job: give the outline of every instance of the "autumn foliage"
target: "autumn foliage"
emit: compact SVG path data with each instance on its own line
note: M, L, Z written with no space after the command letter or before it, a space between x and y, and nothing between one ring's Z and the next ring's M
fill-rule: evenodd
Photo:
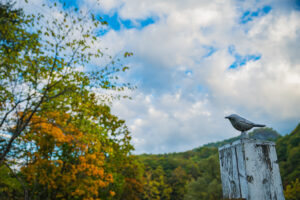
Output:
M44 190L43 195L51 196L54 199L66 198L81 199L97 199L99 190L106 187L113 182L112 174L107 171L104 166L105 160L105 146L95 137L90 137L90 135L82 132L72 124L66 123L70 117L68 114L61 114L57 111L52 113L47 113L47 118L44 117L34 116L27 134L20 139L24 147L23 159L26 159L26 164L22 166L21 171L24 175L30 187L39 186L33 192L39 193ZM114 195L113 190L110 195Z

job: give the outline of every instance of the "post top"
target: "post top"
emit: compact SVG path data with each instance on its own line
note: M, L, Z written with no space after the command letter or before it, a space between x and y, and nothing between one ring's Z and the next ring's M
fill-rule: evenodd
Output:
M253 144L264 145L275 146L275 142L269 141L258 140L256 139L243 138L238 140L237 140L233 142L226 144L218 148L220 152L220 150L221 150L235 146L246 144L255 143Z

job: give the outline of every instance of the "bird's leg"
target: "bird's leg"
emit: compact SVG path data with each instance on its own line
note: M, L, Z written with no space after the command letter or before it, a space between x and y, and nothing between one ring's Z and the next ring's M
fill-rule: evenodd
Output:
M241 134L241 139L249 138L248 137L246 131L242 131Z

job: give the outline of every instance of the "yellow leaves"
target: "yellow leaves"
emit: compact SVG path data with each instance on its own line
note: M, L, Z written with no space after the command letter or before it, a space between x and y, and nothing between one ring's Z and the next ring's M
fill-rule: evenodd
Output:
M98 187L102 188L107 187L109 183L105 182L101 180L99 180L96 182Z
M72 194L75 196L80 196L84 194L85 192L85 191L80 189L76 189L74 193Z
M95 160L96 159L96 155L94 154L90 154L89 156L88 154L88 159Z
M106 182L107 181L112 183L113 182L113 178L112 174L108 174L106 178Z

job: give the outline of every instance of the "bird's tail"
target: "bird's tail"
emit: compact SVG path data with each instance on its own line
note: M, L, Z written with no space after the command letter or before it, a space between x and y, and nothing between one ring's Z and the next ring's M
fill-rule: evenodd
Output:
M265 127L265 125L261 124L254 124L254 127Z

